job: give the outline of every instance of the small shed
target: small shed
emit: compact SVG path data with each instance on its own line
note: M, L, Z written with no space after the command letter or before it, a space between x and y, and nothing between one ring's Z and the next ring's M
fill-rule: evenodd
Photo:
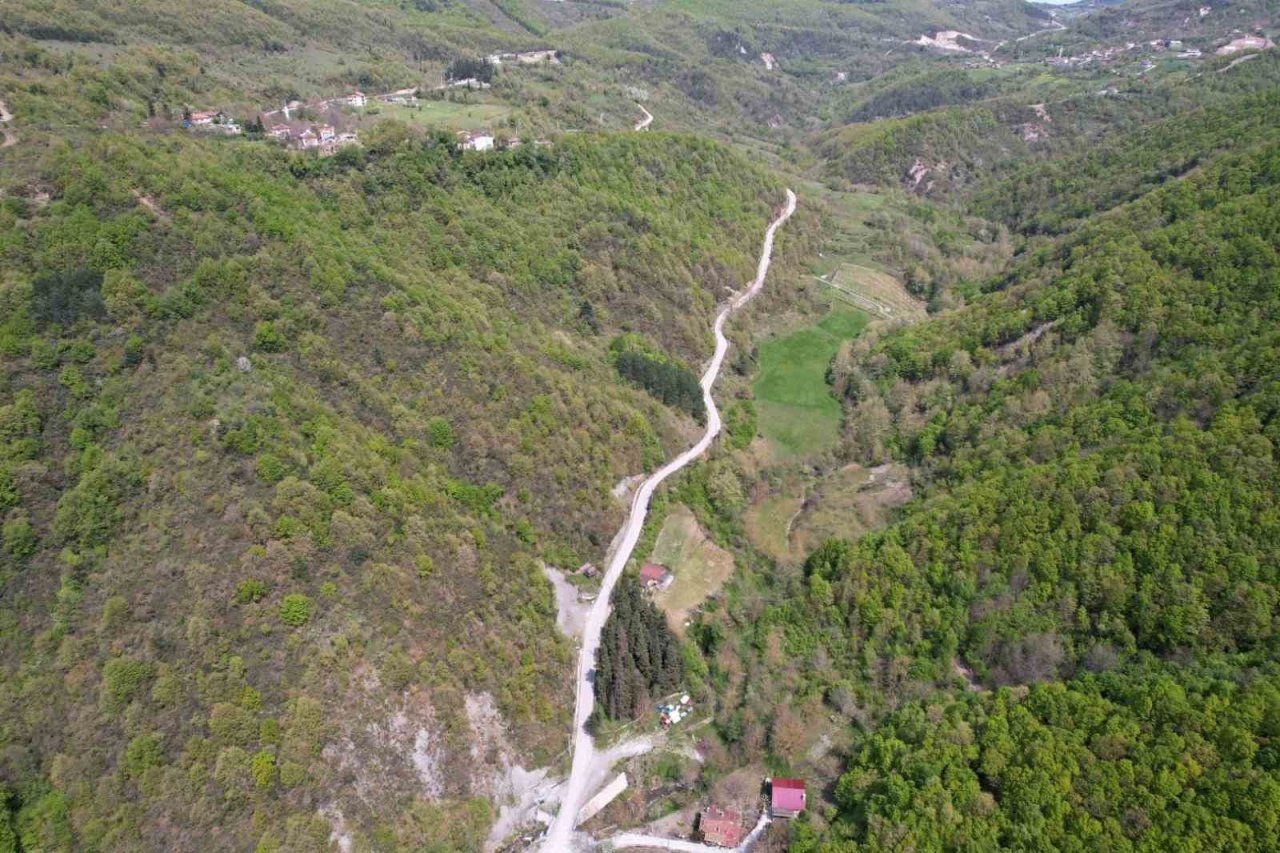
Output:
M791 818L796 816L806 808L805 784L803 780L787 778L772 778L770 786L770 793L771 815L776 818Z
M644 588L663 590L669 587L674 579L672 573L662 566L657 564L648 563L641 566L640 574L641 583Z

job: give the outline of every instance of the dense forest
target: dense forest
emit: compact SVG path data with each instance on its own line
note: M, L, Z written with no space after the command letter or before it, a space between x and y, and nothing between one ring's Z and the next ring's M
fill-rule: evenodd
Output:
M1010 179L996 175L976 194L1014 230L1053 231L1027 222L1061 216L1063 236L1028 238L1023 251L965 307L916 325L865 333L834 361L828 378L845 403L845 457L876 464L894 458L914 466L917 495L887 527L853 541L831 540L809 555L800 574L745 585L723 613L711 613L693 630L721 696L720 727L731 748L743 755L766 744L779 763L794 759L796 722L829 707L850 720L854 734L830 813L794 827L796 849L1164 849L1181 845L1267 850L1280 820L1278 628L1280 561L1280 150L1268 132L1272 91L1206 106L1206 122L1168 121L1090 152L1026 164ZM705 506L734 534L733 512L713 500ZM795 697L786 713L769 702L783 691Z
M604 628L596 660L598 709L612 719L632 719L640 716L650 709L652 701L679 689L683 676L683 659L677 639L668 627L665 616L647 596L634 576L624 575L615 589L612 599L612 610Z
M615 360L616 368L621 376L643 388L664 403L684 411L699 421L704 420L706 408L698 378L689 369L642 352L625 351L618 354Z

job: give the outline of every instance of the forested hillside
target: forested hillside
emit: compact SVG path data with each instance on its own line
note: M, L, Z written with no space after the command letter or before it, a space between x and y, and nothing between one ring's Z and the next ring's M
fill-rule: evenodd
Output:
M1266 128L1269 92L1206 109L1213 120L1165 122L1096 151L1029 167L983 196L1018 229L1028 221L1071 221L1077 227L1054 242L1038 238L968 306L914 326L865 335L832 367L831 380L846 404L846 453L878 463L891 455L916 466L917 495L888 527L853 541L832 540L810 555L796 584L776 583L781 599L747 598L724 619L715 614L697 631L715 678L728 683L724 732L768 724L772 743L784 743L792 721L766 711L768 694L786 686L800 709L822 700L855 723L855 733L825 821L798 824L792 837L799 850L986 848L1163 849L1181 845L1269 850L1280 818L1278 585L1280 573L1280 149ZM740 635L746 673L724 659L725 634Z
M971 2L776 0L329 0L0 3L0 850L515 850L536 847L572 758L575 672L589 602L638 480L691 443L709 421L700 381L717 307L753 277L762 233L790 187L799 194L761 294L728 323L732 346L714 391L726 433L656 493L633 560L663 562L672 584L655 593L624 574L603 628L590 730L620 741L591 755L582 801L623 770L631 785L585 832L639 829L688 837L709 804L756 817L764 775L807 779L808 811L768 829L761 850L1273 850L1280 827L1280 70L1274 1L1128 0L1117 8L1048 9L1013 0ZM688 692L681 717L660 730L654 701ZM305 149L303 127L332 141Z
M2 728L13 822L25 849L183 847L216 828L229 846L292 844L329 829L316 810L328 807L404 846L461 839L488 829L488 805L477 798L468 819L440 827L412 792L433 789L448 802L486 796L493 765L470 759L474 697L490 695L510 728L509 760L545 760L562 736L568 660L537 558L566 563L596 553L620 515L606 486L664 456L677 416L616 379L605 347L618 331L645 336L658 350L695 361L707 351L713 289L748 276L755 242L779 189L723 147L666 135L567 139L554 146L484 157L391 124L360 149L321 162L252 143L116 135L50 151L33 181L49 199L8 193L0 212L0 254L4 255L0 493L3 510ZM372 796L405 802L405 811L365 810Z

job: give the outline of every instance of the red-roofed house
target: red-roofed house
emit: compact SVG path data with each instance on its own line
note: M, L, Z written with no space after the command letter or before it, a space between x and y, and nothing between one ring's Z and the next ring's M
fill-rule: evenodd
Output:
M672 573L662 566L655 564L645 564L641 566L640 575L642 586L647 589L656 589L663 590L670 586L674 579Z
M712 806L702 813L699 824L699 831L705 844L734 849L741 843L744 833L741 821L741 816L737 811L720 809Z
M771 793L771 814L777 818L789 818L794 817L804 810L806 806L805 784L803 780L778 778L773 778L770 785Z

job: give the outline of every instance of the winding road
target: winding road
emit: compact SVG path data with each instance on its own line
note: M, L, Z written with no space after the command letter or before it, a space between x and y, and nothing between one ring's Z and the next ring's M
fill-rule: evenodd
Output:
M636 491L629 514L620 533L618 544L605 571L599 595L587 618L578 662L572 768L561 793L559 810L548 830L541 849L547 853L562 853L573 849L573 837L579 811L589 796L589 780L596 755L595 743L584 725L595 707L594 665L603 627L610 611L611 594L639 539L653 492L663 481L705 453L721 428L721 419L711 392L730 344L722 331L729 316L761 291L770 265L776 231L794 212L797 201L795 193L787 188L785 209L770 223L766 231L754 281L745 290L733 297L717 316L714 323L715 351L700 381L707 412L706 429L699 440L644 481Z

